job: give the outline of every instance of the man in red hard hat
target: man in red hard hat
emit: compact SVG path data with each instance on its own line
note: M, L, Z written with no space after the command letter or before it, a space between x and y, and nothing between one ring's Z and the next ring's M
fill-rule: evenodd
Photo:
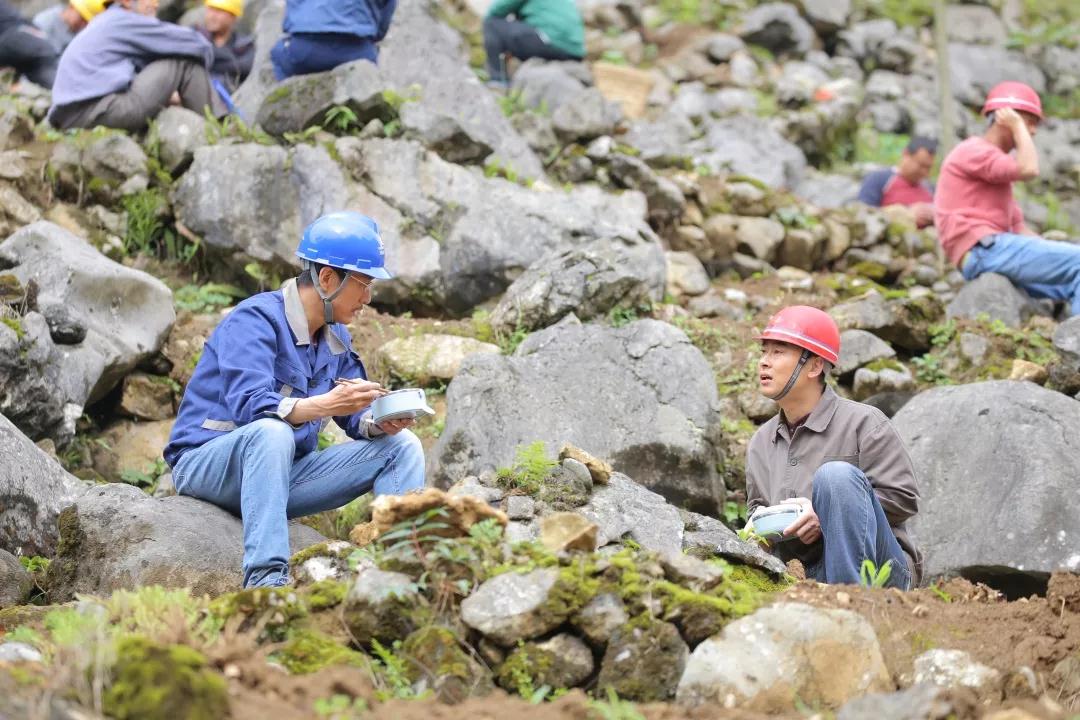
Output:
M758 508L787 503L801 505L802 513L771 548L784 561L797 558L803 562L808 577L829 583L858 584L863 560L871 559L878 568L890 565L889 586L907 589L918 583L921 575L921 555L905 525L918 511L919 490L908 452L885 414L871 406L840 398L825 380L840 355L840 331L826 312L806 306L790 306L775 314L759 337L763 345L759 369L759 391L777 403L781 411L755 432L747 451L747 502L750 515Z
M1026 228L1022 212L1013 196L1013 182L1033 179L1039 175L1039 161L1033 138L1043 117L1040 98L1032 88L1022 83L1009 81L995 86L988 95L982 112L989 120L984 135L971 137L956 146L943 163L935 197L935 212L939 238L946 255L969 281L986 272L1000 273L1035 297L1069 301L1072 314L1080 313L1080 246L1043 239Z

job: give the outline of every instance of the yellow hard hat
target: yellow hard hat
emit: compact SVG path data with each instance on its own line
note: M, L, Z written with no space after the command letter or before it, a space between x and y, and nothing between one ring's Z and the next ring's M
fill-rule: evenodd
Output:
M70 4L87 23L94 17L104 11L105 7L105 0L70 0Z
M243 10L243 0L205 0L205 7L218 9L229 13L237 17L241 17Z

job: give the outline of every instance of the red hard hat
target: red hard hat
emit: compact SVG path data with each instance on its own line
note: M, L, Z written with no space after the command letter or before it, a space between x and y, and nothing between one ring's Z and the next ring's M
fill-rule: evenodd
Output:
M816 308L801 305L784 308L771 317L765 330L758 336L757 340L773 340L791 344L814 353L835 366L838 362L840 347L840 333L835 321L825 312Z
M1027 112L1036 116L1041 120L1043 119L1043 112L1040 98L1037 92L1025 83L1014 81L1004 81L993 87L988 94L982 110L983 115L1001 108L1011 108L1015 110Z

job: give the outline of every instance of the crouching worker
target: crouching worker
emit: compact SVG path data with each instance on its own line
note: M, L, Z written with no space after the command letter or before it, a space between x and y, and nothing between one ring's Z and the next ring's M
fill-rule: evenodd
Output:
M424 486L425 462L419 439L409 431L412 419L372 424L369 405L386 391L368 380L359 357L351 350L351 338L344 325L371 300L373 282L391 277L384 265L384 248L375 222L355 212L339 212L320 217L306 229L297 252L306 270L300 277L287 282L280 291L260 293L239 304L223 320L207 342L184 395L164 457L171 466L177 493L206 500L242 517L244 533L243 586L281 586L289 583L289 519L343 506L363 493L400 494ZM318 432L331 417L353 441L317 451Z
M759 337L763 349L759 363L759 391L779 404L780 412L755 432L747 451L747 509L751 515L758 507L790 502L801 506L801 514L770 547L785 562L797 557L804 565L807 577L828 583L858 584L863 561L869 559L879 568L890 562L889 586L907 589L918 583L921 575L921 556L905 526L918 510L919 490L908 453L888 418L875 407L840 398L826 383L827 374L838 361L841 335L829 314L809 306L790 306L775 314Z
M208 106L215 116L225 115L226 107L213 88L209 71L214 59L214 49L210 42L195 30L160 21L155 16L158 0L115 0L108 3L107 9L73 39L61 58L53 87L53 103L48 116L50 123L58 129L89 128L99 125L135 132L141 130L169 104L177 99L185 107L202 115Z

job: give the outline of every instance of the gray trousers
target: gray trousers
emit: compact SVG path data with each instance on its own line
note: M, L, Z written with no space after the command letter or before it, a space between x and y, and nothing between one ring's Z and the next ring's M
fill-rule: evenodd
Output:
M183 58L169 58L151 62L137 74L126 91L63 106L57 106L50 115L50 122L60 129L91 128L99 125L133 132L141 130L168 105L174 92L179 93L182 106L201 114L208 105L216 118L226 113L226 108L211 84L210 76L201 62Z

